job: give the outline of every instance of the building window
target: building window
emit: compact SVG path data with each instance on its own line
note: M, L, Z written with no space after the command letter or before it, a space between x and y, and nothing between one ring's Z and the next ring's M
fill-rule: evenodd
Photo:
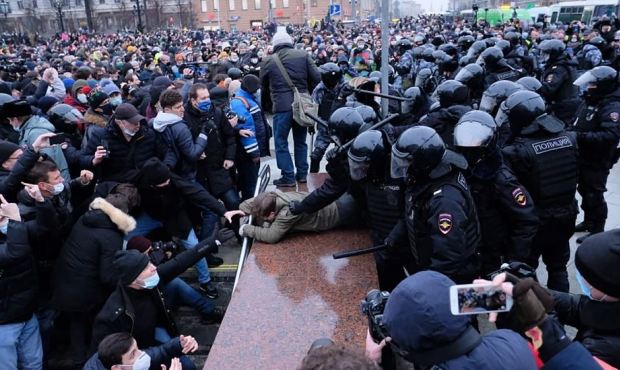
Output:
M289 0L282 0L283 8L288 8L289 6Z
M203 13L208 11L207 2L207 0L201 0L201 12L203 12Z
M37 2L36 0L32 0L32 6L33 8L37 8L38 6L37 7Z
M24 9L23 1L22 0L18 0L17 3L18 9Z
M242 9L244 10L248 10L248 0L242 0L241 3Z
M105 0L99 0L99 4L105 4Z
M311 7L317 7L318 5L318 1L316 0L311 0Z
M235 9L235 0L229 0L229 10L234 11Z
M75 0L75 3L76 7L80 7L84 5L83 4L82 0Z
M261 9L261 0L254 0L255 4L255 9Z
M220 7L219 6L219 0L213 0L214 6L213 5L214 10L215 10L219 11Z
M276 0L270 0L270 7L273 9L277 8L276 7Z

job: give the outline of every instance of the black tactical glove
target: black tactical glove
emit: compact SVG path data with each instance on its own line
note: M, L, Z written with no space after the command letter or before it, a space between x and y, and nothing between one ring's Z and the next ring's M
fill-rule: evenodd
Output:
M196 247L199 254L204 255L215 252L215 251L221 244L234 237L235 235L233 231L227 228L220 229L220 225L216 225L211 235L206 239L200 242Z
M298 215L302 213L303 213L301 202L297 201L292 201L290 202L289 203L289 209L292 215Z

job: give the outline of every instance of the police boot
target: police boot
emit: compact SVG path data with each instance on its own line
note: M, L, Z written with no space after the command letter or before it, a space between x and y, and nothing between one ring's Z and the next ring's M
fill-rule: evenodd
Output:
M588 230L591 230L588 233L578 238L577 238L576 242L579 244L580 244L588 238L593 235L604 231L604 228L602 227L592 227Z

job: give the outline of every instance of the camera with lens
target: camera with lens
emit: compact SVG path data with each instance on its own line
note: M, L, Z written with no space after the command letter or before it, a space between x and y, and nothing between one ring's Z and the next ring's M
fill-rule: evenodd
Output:
M390 297L390 293L386 291L381 291L374 289L367 293L365 299L361 301L360 306L361 313L367 316L370 334L374 340L378 343L389 335L383 323L383 314L386 303Z
M532 278L537 282L537 277L535 269L523 262L514 261L512 262L504 263L501 265L499 270L492 272L487 276L489 280L493 280L494 277L500 274L505 272L514 276L520 279Z
M156 241L151 243L151 250L149 253L149 258L152 263L156 266L170 259L173 252L177 250L177 245L172 241L165 242L161 241Z
M177 247L176 243L172 241L166 241L168 242L160 241L155 241L154 243L153 241L151 246L154 251L156 250L160 250L164 252L168 252L172 253L176 251Z

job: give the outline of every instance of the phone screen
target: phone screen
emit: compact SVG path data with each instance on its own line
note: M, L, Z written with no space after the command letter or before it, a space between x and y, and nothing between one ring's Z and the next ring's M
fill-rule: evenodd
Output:
M480 314L490 312L505 312L509 311L512 305L512 298L505 293L501 288L489 285L481 285L470 284L466 285L457 285L451 287L451 310L453 314L457 315ZM456 298L456 302L452 301Z
M60 144L64 143L66 139L66 135L64 134L60 134L50 137L50 145Z

